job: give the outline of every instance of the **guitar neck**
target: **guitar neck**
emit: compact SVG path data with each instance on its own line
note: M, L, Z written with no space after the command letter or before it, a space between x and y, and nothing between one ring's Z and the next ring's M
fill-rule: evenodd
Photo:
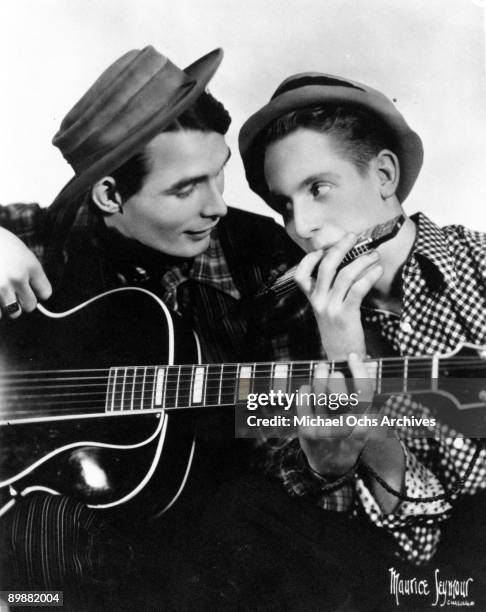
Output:
M135 367L113 368L109 372L105 409L106 413L205 407L231 406L246 401L249 393L267 393L272 390L290 394L305 384L311 385L315 380L317 366L323 362L313 361L279 362ZM439 361L436 357L375 359L368 363L369 374L375 379L376 393L393 393L415 391L431 391L435 389L439 370ZM328 362L330 374L335 370L340 370L350 377L346 362Z
M14 373L0 378L2 399L0 424L125 414L135 414L204 407L232 406L248 401L248 394L260 394L272 391L293 394L303 385L312 385L316 376L318 361L284 362L116 367L102 370L39 371ZM375 392L379 394L434 392L438 390L440 385L455 384L455 377L466 377L477 371L484 381L484 358L476 355L465 358L454 357L456 353L446 356L401 357L370 360L366 362L369 376L374 379ZM351 378L346 362L327 362L330 374L337 369ZM459 400L476 406L477 393L467 390Z

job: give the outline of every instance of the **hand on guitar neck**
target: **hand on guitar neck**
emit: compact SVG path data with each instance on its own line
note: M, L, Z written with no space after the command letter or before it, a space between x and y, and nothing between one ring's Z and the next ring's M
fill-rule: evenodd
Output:
M351 372L361 393L361 398L371 402L373 397L372 379L362 360L367 352L361 318L361 305L364 298L383 274L379 253L375 249L367 252L343 266L342 262L355 245L357 238L354 234L347 234L323 255L322 251L310 252L300 263L295 274L295 280L307 297L313 309L317 321L324 350L329 360L348 360ZM351 470L361 456L395 490L401 491L404 477L405 463L402 449L397 437L389 435L387 427L332 427L330 433L321 427L299 433L300 443L312 470L328 477L336 478ZM347 392L343 375L339 372L324 372L318 383L324 391ZM393 512L398 500L374 481L371 489L384 512ZM318 277L314 280L314 270L318 264Z
M309 417L309 425L301 425L298 429L300 445L314 474L329 480L330 484L344 477L353 475L353 469L362 457L393 489L398 491L402 488L405 470L405 462L401 446L396 436L390 435L389 428L365 424L352 426L346 422L342 426L336 425L325 426L321 424L313 426L311 419L316 416L332 417L337 415L320 405L312 406L308 403L296 405L298 417ZM375 376L373 364L365 364L356 354L350 353L348 363L359 397L359 416L367 416L371 423L371 416L367 410L361 415L363 406L372 406L374 394ZM348 391L343 373L338 371L330 372L326 363L320 363L317 368L312 388L306 385L300 388L301 395L315 393L316 398L323 393L344 394L348 395ZM397 505L398 499L386 491L377 483L373 482L371 486L373 494L385 513L392 512Z

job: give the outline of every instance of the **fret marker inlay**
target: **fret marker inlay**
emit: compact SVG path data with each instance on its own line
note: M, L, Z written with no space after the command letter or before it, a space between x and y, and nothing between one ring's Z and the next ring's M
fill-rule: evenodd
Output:
M155 397L155 405L159 407L162 403L165 374L165 368L159 368L157 372L156 386Z
M204 387L204 379L205 367L195 367L194 378L192 403L197 404L202 402L203 391Z
M241 366L239 376L238 401L246 401L247 397L250 392L251 385L252 371L252 366Z
M288 377L288 365L286 364L277 364L275 365L274 374L274 378L277 379L282 379L286 380Z

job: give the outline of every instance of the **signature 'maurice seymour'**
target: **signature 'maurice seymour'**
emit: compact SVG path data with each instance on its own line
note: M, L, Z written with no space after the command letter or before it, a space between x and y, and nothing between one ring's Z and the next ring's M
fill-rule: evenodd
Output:
M432 604L433 607L437 606L442 607L447 604L450 605L473 606L475 602L468 600L470 585L474 580L470 577L466 579L440 579L440 570L436 569L434 573L434 583L431 588L427 579L419 579L415 577L409 578L402 578L400 574L394 567L389 568L390 576L390 594L395 596L396 606L400 605L399 597L404 596L417 595L426 597L431 596L435 598Z

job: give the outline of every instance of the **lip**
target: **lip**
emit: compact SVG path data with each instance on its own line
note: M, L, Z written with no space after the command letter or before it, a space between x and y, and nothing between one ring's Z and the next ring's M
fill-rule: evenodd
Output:
M186 230L186 232L184 233L191 235L191 236L202 237L210 234L211 232L217 224L217 223L214 224L204 229L200 230Z
M306 251L309 252L315 251L322 250L324 254L331 248L333 247L335 243L330 243L323 245L310 242L307 246Z

